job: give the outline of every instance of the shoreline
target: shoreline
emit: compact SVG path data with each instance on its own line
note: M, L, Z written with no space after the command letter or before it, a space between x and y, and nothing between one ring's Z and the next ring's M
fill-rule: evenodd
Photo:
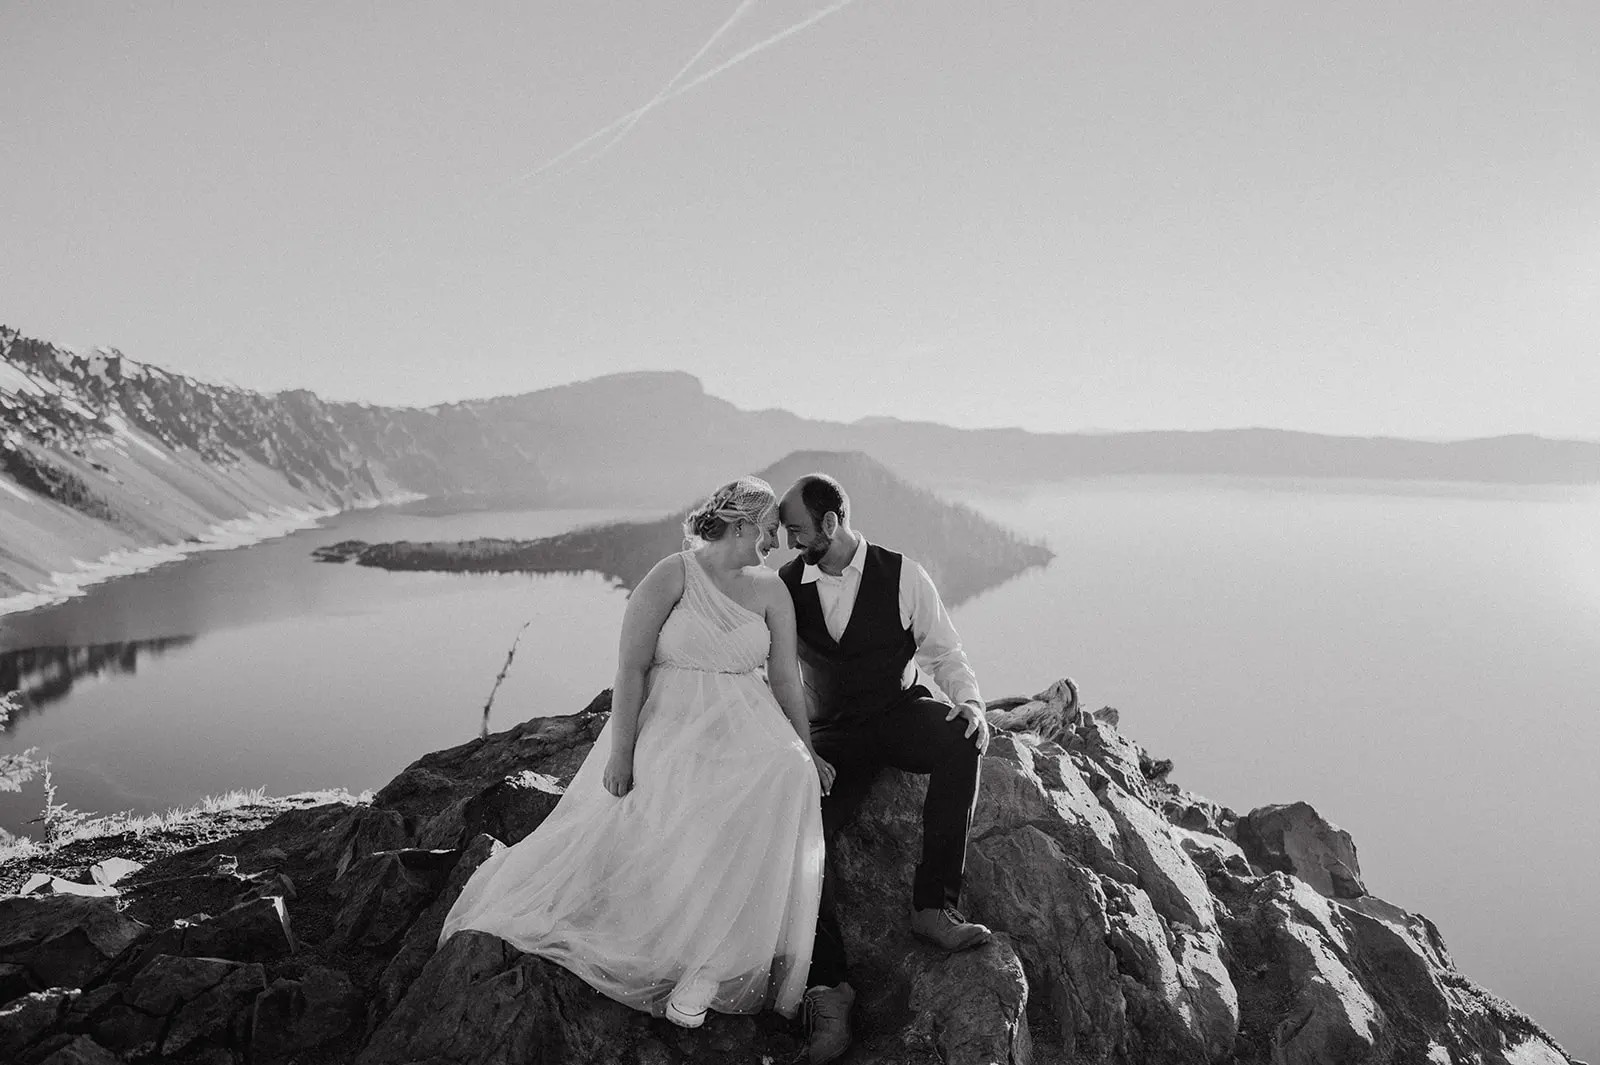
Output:
M49 580L32 589L0 599L0 618L53 606L84 595L92 587L121 577L132 576L200 553L247 547L320 525L321 520L343 513L419 501L428 497L424 493L398 492L372 499L363 499L343 507L307 507L275 506L237 518L216 522L191 540L112 551L89 563L75 559L77 570L51 572Z

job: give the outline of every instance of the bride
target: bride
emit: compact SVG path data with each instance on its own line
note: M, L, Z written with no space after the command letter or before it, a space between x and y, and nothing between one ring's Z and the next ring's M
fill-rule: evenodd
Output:
M793 1017L805 991L825 860L819 797L831 784L833 769L813 752L797 664L795 620L790 595L776 575L759 564L777 542L776 496L768 483L750 476L723 486L685 519L685 534L700 545L659 561L631 595L624 616L611 717L554 811L536 831L476 869L443 923L440 945L459 929L479 929L562 965L614 1000L694 1028L708 1012L753 1013L767 1006Z

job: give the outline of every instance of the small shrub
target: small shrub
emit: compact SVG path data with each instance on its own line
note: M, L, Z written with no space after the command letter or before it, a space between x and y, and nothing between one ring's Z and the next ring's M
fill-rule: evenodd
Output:
M19 753L0 754L0 791L20 792L22 786L34 777L40 770L41 764L35 757L38 748L29 748ZM0 695L0 733L4 732L12 714L21 710L20 694L14 691Z

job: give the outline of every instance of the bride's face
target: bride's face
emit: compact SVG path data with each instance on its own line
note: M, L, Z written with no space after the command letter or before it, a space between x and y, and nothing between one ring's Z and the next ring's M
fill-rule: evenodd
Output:
M769 553L779 545L778 536L779 527L776 508L769 508L758 521L745 520L739 523L735 533L736 542L740 545L740 564L747 566L760 565Z
M764 560L769 553L780 546L779 523L776 506L768 510L763 516L760 535L757 544L757 549L760 559Z

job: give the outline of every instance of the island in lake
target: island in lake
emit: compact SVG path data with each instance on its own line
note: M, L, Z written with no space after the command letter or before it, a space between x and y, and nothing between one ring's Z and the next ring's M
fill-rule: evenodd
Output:
M799 451L759 472L780 494L805 473L824 472L840 480L851 497L851 526L918 561L930 574L948 605L958 604L1029 569L1047 565L1054 556L1047 546L1025 539L962 504L949 502L903 479L882 464L860 452ZM653 521L607 523L534 540L486 538L455 542L399 542L372 544L354 540L318 548L312 555L322 561L344 561L393 570L437 570L459 572L599 573L631 590L658 560L684 547L682 523L691 506L686 507ZM770 555L769 564L780 565L794 555L785 548Z

